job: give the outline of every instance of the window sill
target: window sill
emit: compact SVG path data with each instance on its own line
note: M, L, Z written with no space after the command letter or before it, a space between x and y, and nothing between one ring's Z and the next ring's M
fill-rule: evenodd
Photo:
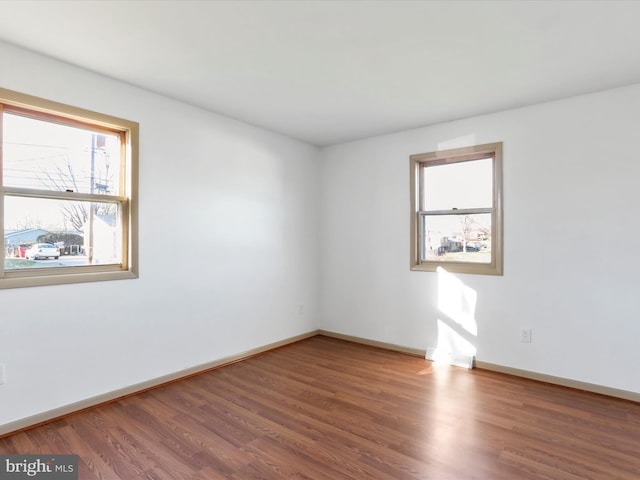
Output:
M70 284L102 281L132 279L138 278L137 274L130 270L120 270L118 271L87 272L64 274L56 274L36 276L14 277L0 279L0 289L19 288L39 286L56 285Z
M450 273L473 274L502 276L503 272L501 266L486 264L463 263L457 262L444 262L425 262L418 264L411 264L410 271L435 272L440 268L441 268Z

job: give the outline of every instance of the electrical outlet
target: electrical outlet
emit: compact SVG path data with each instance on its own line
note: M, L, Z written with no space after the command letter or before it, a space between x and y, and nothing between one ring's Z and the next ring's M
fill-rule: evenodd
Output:
M298 313L299 315L303 315L304 313L304 306L303 304L299 304L298 307Z
M520 337L520 341L526 343L531 343L532 341L532 329L530 328L521 328Z
M6 381L5 370L5 366L4 364L0 364L0 385L4 384Z

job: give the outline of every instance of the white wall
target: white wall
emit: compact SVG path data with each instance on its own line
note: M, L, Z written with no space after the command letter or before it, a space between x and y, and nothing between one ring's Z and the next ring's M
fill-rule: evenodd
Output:
M438 341L437 323L440 319L473 344L479 360L640 393L640 361L636 351L640 336L638 278L640 251L635 244L640 235L638 183L640 164L635 146L640 122L640 85L336 146L319 151L315 148L11 46L0 44L0 86L137 121L141 124L140 205L140 279L134 280L7 290L0 291L0 363L7 365L7 383L0 386L0 425L98 395L319 328L417 348L433 347ZM435 273L409 272L409 154L497 141L504 141L505 273L504 277L458 275L476 297L477 336L465 331L439 310L438 297L442 284ZM520 327L533 328L533 344L519 343ZM206 247L208 254L194 254L196 248Z
M321 286L321 328L347 334L421 349L438 346L438 319L477 349L477 360L640 393L640 304L638 268L640 264L640 161L637 147L640 123L640 85L629 87L325 148L322 159ZM474 313L478 335L468 333L440 310L438 300L443 284L437 273L409 272L409 154L499 141L504 142L505 273L503 277L456 275L478 299ZM533 343L519 342L520 327L533 328Z
M313 213L318 203L318 149L305 144L141 90L5 44L0 44L0 86L140 122L140 279L134 280L7 290L0 291L0 364L6 364L7 383L0 386L0 425L87 398L317 329L318 296L317 229Z

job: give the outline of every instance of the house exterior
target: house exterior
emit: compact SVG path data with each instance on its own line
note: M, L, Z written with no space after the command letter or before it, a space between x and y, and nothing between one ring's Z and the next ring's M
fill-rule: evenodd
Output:
M84 243L83 249L86 254L91 257L91 263L96 264L102 264L117 263L121 261L122 243L122 239L117 226L116 216L112 215L102 215L96 214L93 218L93 231L91 234L91 227L89 222L85 223L83 230Z
M18 248L21 244L27 244L36 243L38 238L42 235L49 233L50 231L39 228L34 228L30 229L26 229L7 232L4 237L4 245L7 257L20 257L24 255Z

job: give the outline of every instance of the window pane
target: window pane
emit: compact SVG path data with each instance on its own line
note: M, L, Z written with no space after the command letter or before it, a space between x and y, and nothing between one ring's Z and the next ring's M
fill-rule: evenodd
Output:
M423 229L423 239L422 261L445 261L462 262L491 263L491 214L459 215L450 215L424 216Z
M120 195L120 139L118 135L96 132L8 113L3 114L3 171L5 186L48 190L115 195Z
M449 210L455 208L461 209L468 208L491 208L493 204L493 162L491 158L435 166L424 167L424 200L423 204L425 210Z
M122 264L122 245L121 214L119 204L112 203L72 201L5 196L5 227L4 263L7 270L89 265ZM49 244L49 246L30 247L39 244Z

